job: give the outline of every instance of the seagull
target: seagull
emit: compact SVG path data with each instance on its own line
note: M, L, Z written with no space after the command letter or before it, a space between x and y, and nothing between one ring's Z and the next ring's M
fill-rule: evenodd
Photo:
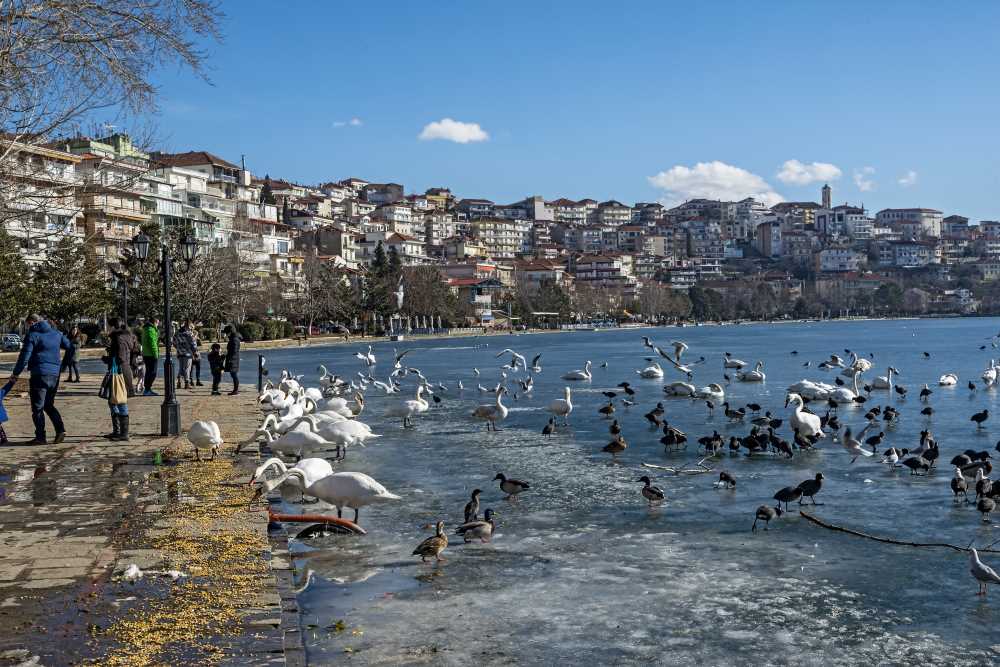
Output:
M532 360L530 370L533 373L540 373L542 370L539 364L539 361L542 355L538 353Z
M854 438L850 427L846 427L841 440L844 447L853 457L850 463L854 463L859 456L871 457L874 454L864 448L859 440ZM863 437L864 432L870 427L873 422L869 422L856 437L860 438Z
M395 357L394 364L394 371L400 371L403 367L401 363L402 359L413 350L405 350L401 353L398 353L394 347L393 352Z
M676 340L669 343L674 348L675 356L676 361L679 362L684 352L688 349L688 345L682 341Z
M987 596L987 584L1000 584L1000 576L990 567L984 564L980 559L977 550L970 545L970 572L977 581L979 585L978 595Z
M527 370L527 363L524 356L515 352L509 348L505 348L495 356L498 358L505 354L511 354L511 361L508 367L514 370L518 370L519 364Z

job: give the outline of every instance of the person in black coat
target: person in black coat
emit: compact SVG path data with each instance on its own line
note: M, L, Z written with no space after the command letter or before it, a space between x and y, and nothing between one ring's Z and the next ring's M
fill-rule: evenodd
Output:
M229 395L234 395L239 394L239 379L238 375L240 358L239 359L241 337L233 325L227 325L224 330L228 337L224 366L224 370L230 374L233 384L233 389Z

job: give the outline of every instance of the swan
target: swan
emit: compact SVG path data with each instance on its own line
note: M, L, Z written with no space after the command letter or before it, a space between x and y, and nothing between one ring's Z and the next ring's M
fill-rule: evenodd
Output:
M347 447L357 445L363 446L368 439L382 437L374 433L368 425L356 420L328 421L322 421L311 415L306 415L301 419L309 423L311 431L317 434L330 444L335 446L337 458L343 458Z
M573 405L571 401L571 391L570 387L564 387L564 398L560 399L556 399L551 402L548 407L548 411L556 415L564 418L564 423L568 423L568 417L573 410Z
M636 371L642 378L649 379L661 379L665 376L663 370L659 363L654 362L649 366L641 370Z
M211 459L214 460L217 452L223 441L219 427L217 423L213 421L195 421L191 426L188 432L187 437L195 449L196 459L201 461L200 452L202 449L211 450L212 454Z
M367 353L356 352L354 356L364 363L369 367L372 367L376 365L376 361L375 357L373 353L373 349L372 345L368 345Z
M734 358L727 352L724 356L724 368L731 369L741 369L747 365L747 362Z
M803 400L800 395L793 393L789 393L786 397L785 407L787 408L790 404L795 406L792 416L789 420L794 432L803 437L811 437L813 436L824 437L825 435L822 430L822 423L819 416L803 411Z
M744 382L762 382L766 379L766 375L763 371L763 361L757 361L753 371L745 372L739 370L736 374L737 380Z
M325 458L303 458L292 467L303 471L306 481L305 487L323 477L334 473L331 465ZM283 476L289 469L281 459L276 457L271 457L257 467L249 483L251 485L260 481L266 471L272 467L278 470L279 476ZM294 478L285 478L285 483L303 493L304 487L298 477ZM259 487L251 500L251 504L264 493L264 487Z
M786 390L789 393L794 393L809 400L826 400L829 396L837 387L827 383L815 382L804 379L789 386Z
M894 374L899 374L898 370L891 366L887 370L887 375L883 376L877 376L871 385L872 389L889 390L892 386L892 379Z
M681 397L693 397L696 392L696 387L692 384L680 381L674 381L664 386L663 390L668 396Z
M271 450L290 456L300 457L306 452L323 451L331 448L331 443L328 442L312 429L304 430L290 430L276 439L268 430L264 432L263 436ZM303 418L305 422L315 426L308 418Z
M700 398L711 400L713 403L721 405L725 400L725 392L721 385L717 383L712 383L696 391L696 395Z
M427 400L423 399L424 385L418 385L415 399L406 400L386 410L386 416L403 417L403 427L411 427L411 418L415 415L425 413L429 408L429 404Z
M841 375L845 377L852 377L858 373L863 373L871 370L872 366L871 362L868 359L860 358L856 352L851 352L852 360L850 364L841 372Z
M953 386L957 384L958 380L957 374L951 373L942 375L939 379L939 386Z
M476 419L485 421L487 426L487 430L501 430L496 428L496 422L504 420L508 414L508 408L502 404L502 397L508 391L501 387L496 393L496 397L495 404L486 404L480 405L473 411L472 416Z
M990 364L981 376L987 387L991 387L996 385L998 380L998 371L995 360L991 359Z
M349 400L342 397L335 397L314 401L315 404L313 412L332 412L340 415L346 418L352 418L360 414L364 408L364 397L359 393L355 393L354 400L357 407L356 412L350 405Z
M592 378L591 370L592 364L589 360L585 363L585 368L582 370L575 370L567 373L562 376L562 380L581 381L590 381Z
M360 508L374 503L402 499L398 495L391 493L380 483L366 474L355 472L340 472L325 476L308 484L306 476L302 470L291 468L278 480L286 481L282 478L296 478L303 487L305 493L337 507L339 518L344 506L355 510L354 524L358 524Z
M832 391L827 396L828 400L833 401L838 404L853 404L855 399L859 394L859 389L858 382L863 372L858 371L853 374L853 391L845 387L838 387Z

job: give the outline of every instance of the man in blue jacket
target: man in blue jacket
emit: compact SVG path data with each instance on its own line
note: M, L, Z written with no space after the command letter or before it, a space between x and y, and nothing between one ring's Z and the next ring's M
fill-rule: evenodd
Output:
M54 443L61 443L65 438L65 428L61 417L54 405L60 379L61 359L60 350L70 350L71 344L67 337L37 315L30 315L25 321L29 331L9 381L15 381L26 366L30 373L29 389L33 420L35 428L35 437L28 445L37 445L46 444L45 415L51 420L55 433Z

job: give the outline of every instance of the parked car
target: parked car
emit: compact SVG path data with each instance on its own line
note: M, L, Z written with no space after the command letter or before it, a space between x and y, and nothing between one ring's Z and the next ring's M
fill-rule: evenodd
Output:
M12 334L4 334L0 340L0 349L5 352L18 351L22 348L22 339L16 334L10 333Z

